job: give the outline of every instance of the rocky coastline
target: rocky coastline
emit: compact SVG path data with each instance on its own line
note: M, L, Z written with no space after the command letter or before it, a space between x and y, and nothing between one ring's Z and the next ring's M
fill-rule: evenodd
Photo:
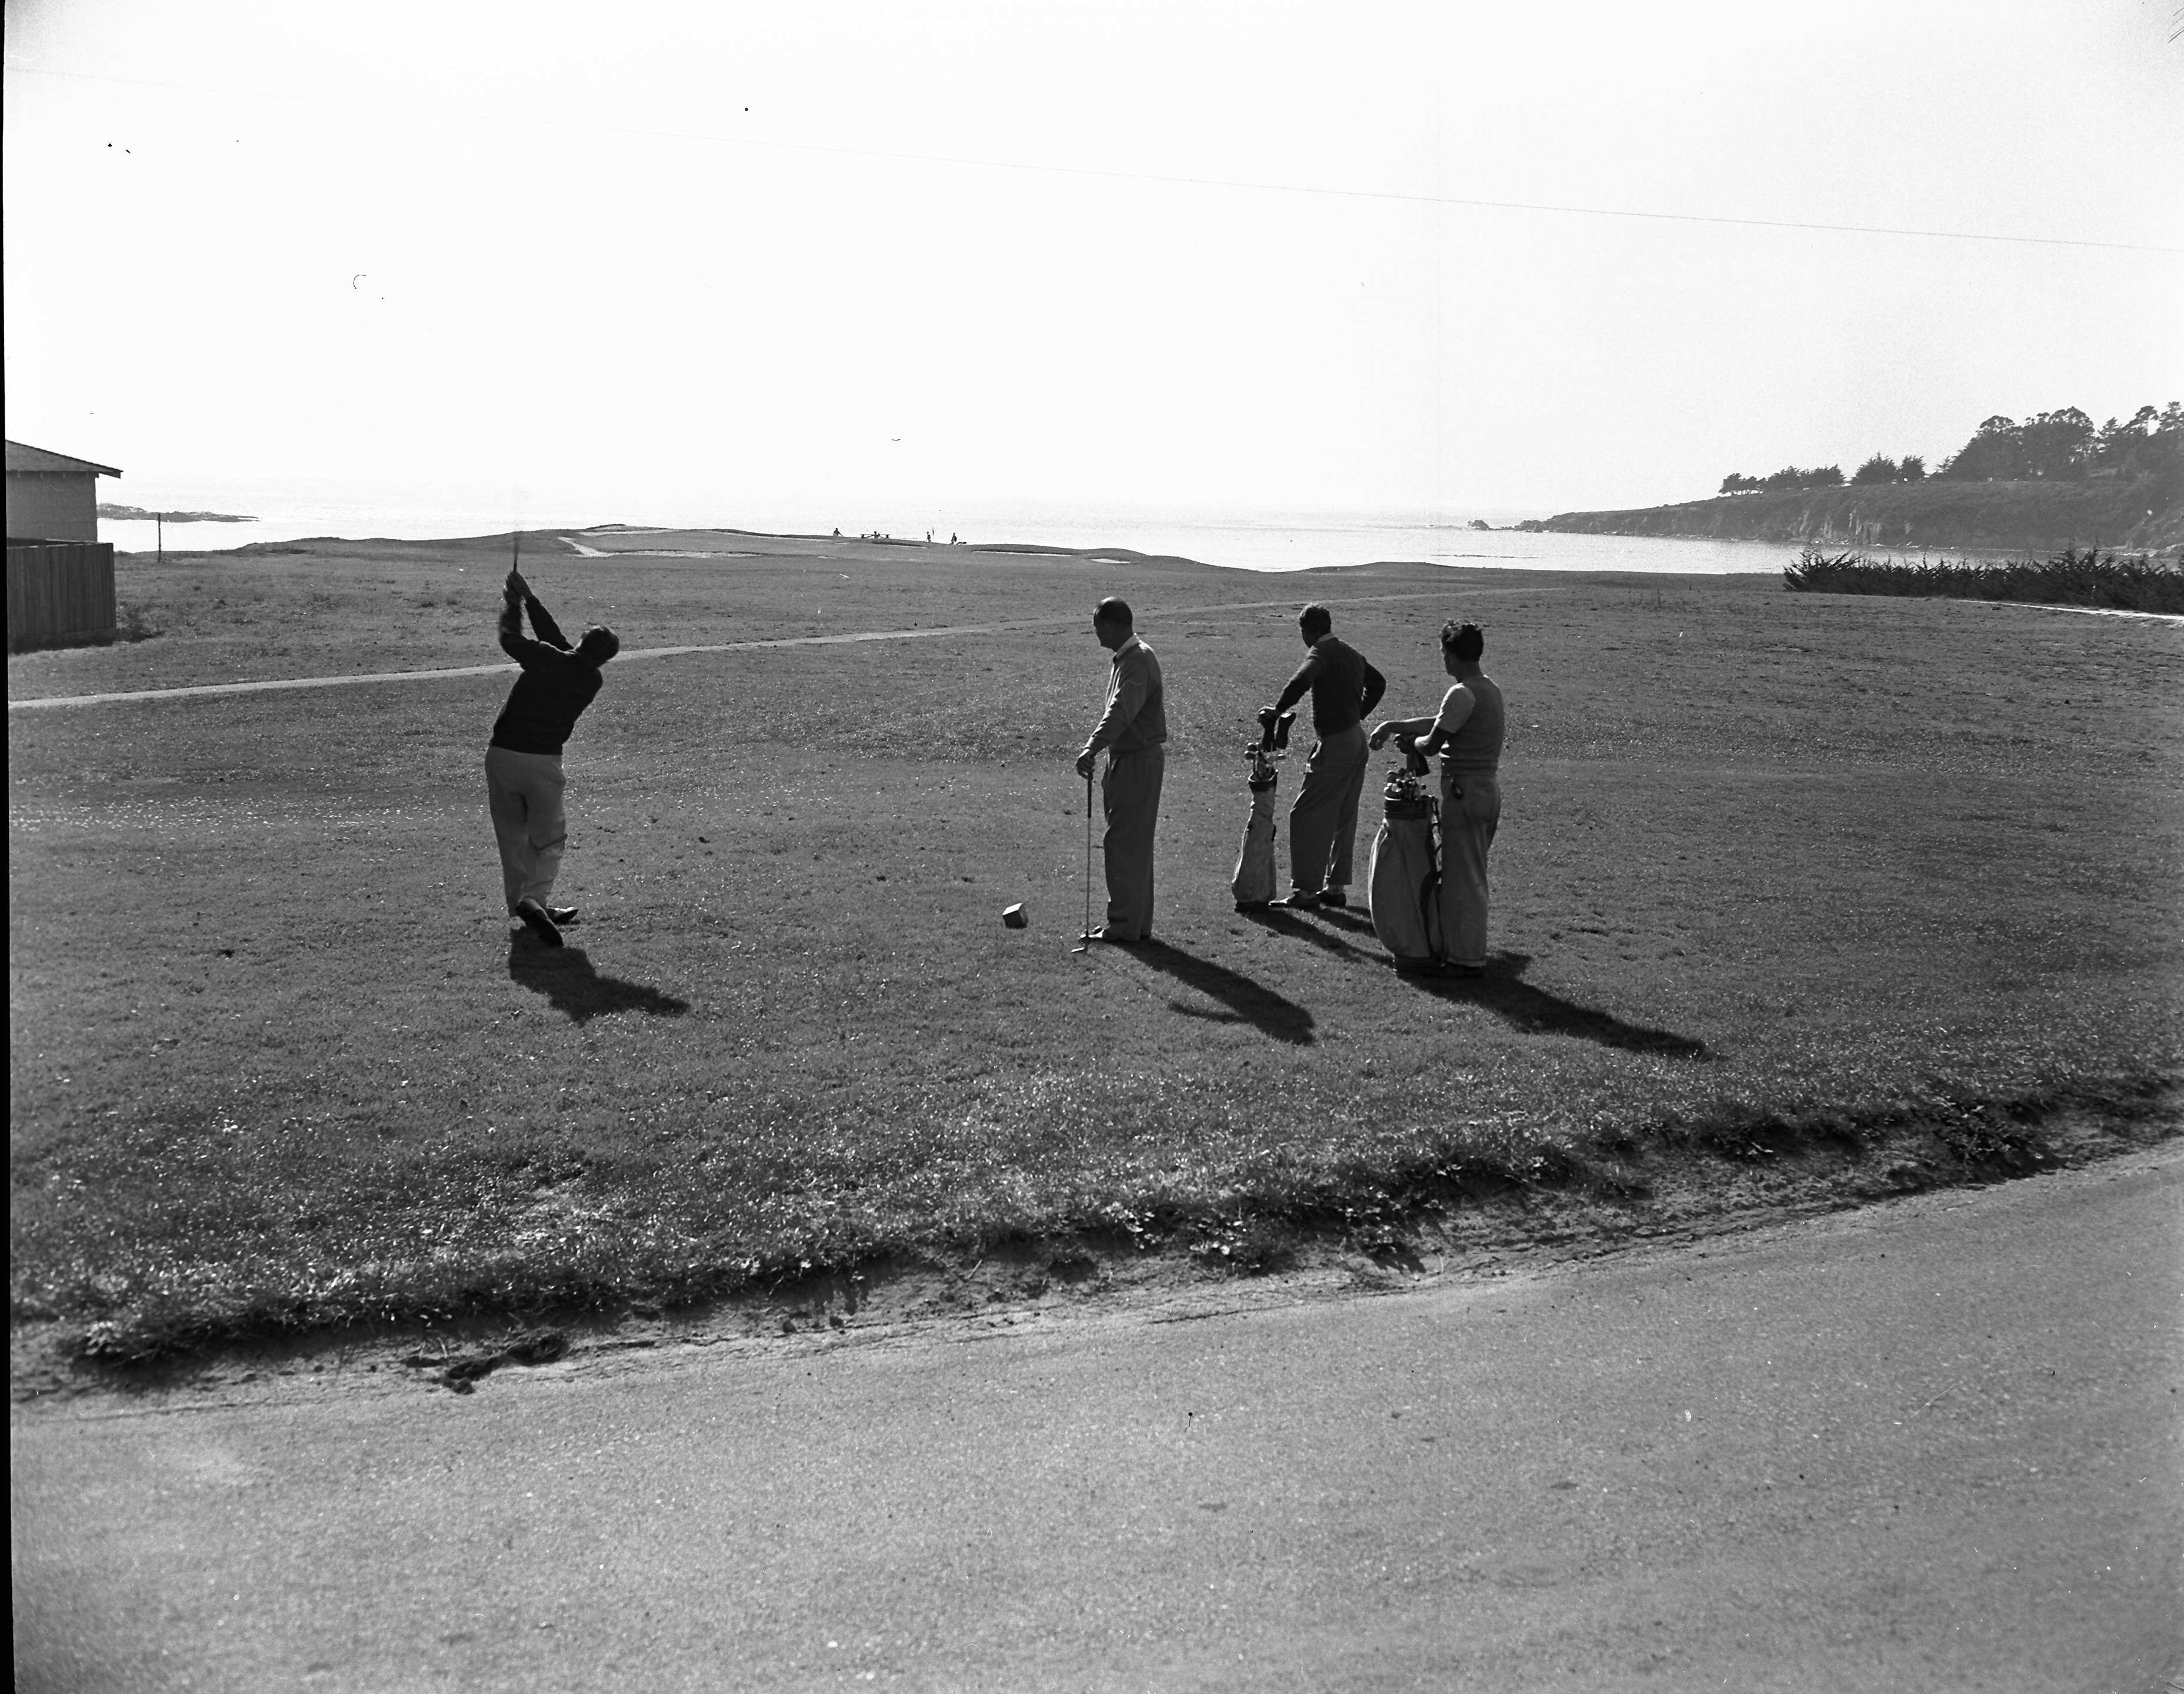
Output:
M2148 480L1961 481L1930 479L1922 482L1738 494L1644 508L1564 513L1516 525L1525 530L1767 542L1887 550L2045 551L2069 547L2160 553L2184 547L2184 498Z

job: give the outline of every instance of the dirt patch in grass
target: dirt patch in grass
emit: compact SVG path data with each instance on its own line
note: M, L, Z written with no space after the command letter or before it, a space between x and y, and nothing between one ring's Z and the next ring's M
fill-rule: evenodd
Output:
M372 1325L437 1332L755 1301L821 1274L911 1289L1013 1254L1058 1298L1145 1274L1225 1277L1565 1233L1585 1241L1770 1204L1815 1204L2084 1156L2172 1126L2184 1009L2184 638L2170 628L2026 611L2008 627L1949 603L1791 597L1765 579L1618 579L1377 567L1280 580L1179 564L887 549L884 561L803 544L766 558L577 559L533 578L571 621L610 613L630 645L1021 619L1051 608L1050 629L663 658L616 671L569 753L572 846L560 892L586 909L563 954L544 956L501 914L480 768L501 678L10 714L13 1316L18 1338L116 1361ZM1425 710L1440 688L1433 634L1447 615L1480 615L1512 712L1490 973L1471 983L1399 977L1360 913L1236 914L1226 886L1245 808L1236 743L1301 652L1284 592L1318 598L1391 679L1390 710ZM1083 788L1067 760L1098 705L1105 656L1068 619L1119 588L1167 668L1172 730L1157 947L1069 954L1084 880ZM314 549L244 565L309 673L489 658L495 547ZM220 679L241 652L232 630L159 610L160 641L99 651L92 685L43 654L10 682L52 695ZM398 590L365 617L366 565Z

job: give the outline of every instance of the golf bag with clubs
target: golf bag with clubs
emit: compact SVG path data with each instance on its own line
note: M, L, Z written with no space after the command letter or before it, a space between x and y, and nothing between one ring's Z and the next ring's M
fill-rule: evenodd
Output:
M1294 711L1276 715L1270 708L1260 713L1261 735L1256 741L1245 743L1251 808L1231 886L1238 911L1262 908L1272 903L1276 890L1274 797L1279 779L1276 762L1285 754Z
M1425 969L1442 956L1437 847L1438 799L1430 784L1429 768L1424 757L1411 753L1400 766L1391 767L1384 795L1384 817L1373 842L1368 877L1369 910L1374 932L1401 969Z

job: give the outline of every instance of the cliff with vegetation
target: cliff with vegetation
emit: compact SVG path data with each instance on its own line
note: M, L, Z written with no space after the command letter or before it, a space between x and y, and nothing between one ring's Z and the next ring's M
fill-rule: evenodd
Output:
M1925 482L1741 494L1632 510L1565 513L1518 526L1538 530L1752 541L1849 547L2049 551L2075 545L2138 553L2184 547L2184 504L2142 483L2014 481L1960 482L1930 480Z
M1847 479L1839 465L1783 469L1761 478L1731 472L1715 497L1633 510L1565 513L1518 526L1537 530L1719 539L1890 549L2049 550L2075 547L2153 553L2184 546L2184 408L2172 402L2164 411L2145 406L2132 419L2098 426L2075 408L2038 414L2023 423L1992 416L1930 476L1920 457L1872 456Z

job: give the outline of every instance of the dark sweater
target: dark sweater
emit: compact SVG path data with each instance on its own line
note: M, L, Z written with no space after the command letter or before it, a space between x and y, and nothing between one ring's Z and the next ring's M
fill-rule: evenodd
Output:
M522 602L506 601L499 621L499 644L523 669L493 726L490 744L515 752L559 756L582 713L600 691L599 667L577 656L543 605L532 596ZM527 609L538 640L522 634L523 613Z
M1305 661L1284 688L1277 703L1277 710L1287 710L1309 689L1312 697L1312 723L1315 734L1323 739L1356 726L1379 703L1386 688L1384 677L1351 647L1330 634L1315 641Z

